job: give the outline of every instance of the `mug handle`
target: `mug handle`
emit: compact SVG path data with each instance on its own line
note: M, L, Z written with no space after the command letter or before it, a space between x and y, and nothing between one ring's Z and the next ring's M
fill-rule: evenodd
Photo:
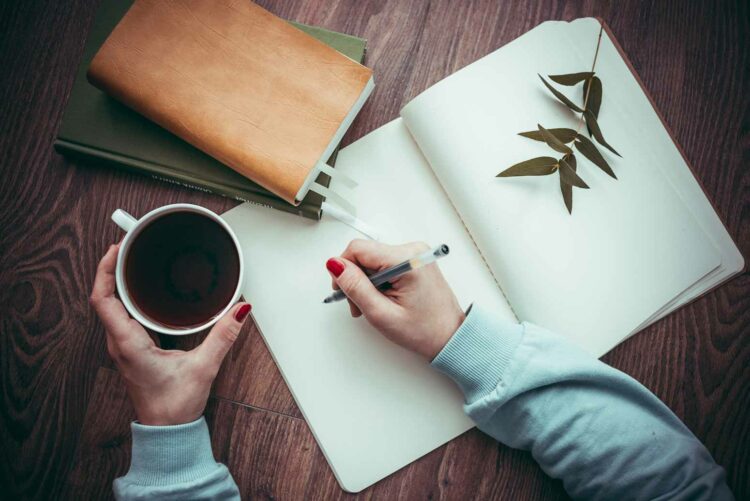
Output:
M120 209L116 209L111 216L112 221L116 224L122 229L126 232L128 232L137 224L137 220L132 216L126 212Z

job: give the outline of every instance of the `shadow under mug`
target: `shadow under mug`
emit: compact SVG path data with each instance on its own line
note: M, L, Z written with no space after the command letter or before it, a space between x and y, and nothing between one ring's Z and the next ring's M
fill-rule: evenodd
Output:
M173 204L154 209L139 219L137 219L121 209L114 210L111 219L127 233L119 246L115 275L117 289L120 299L131 316L147 328L159 333L170 335L186 335L196 333L211 327L224 315L225 315L240 298L244 275L244 262L241 248L237 237L229 225L217 214L203 207L191 204ZM231 238L235 246L239 260L239 270L236 288L232 297L225 307L210 319L200 325L183 328L175 328L161 324L147 317L137 308L128 291L125 278L125 262L132 244L143 229L156 219L165 215L180 212L194 212L207 217L221 226Z

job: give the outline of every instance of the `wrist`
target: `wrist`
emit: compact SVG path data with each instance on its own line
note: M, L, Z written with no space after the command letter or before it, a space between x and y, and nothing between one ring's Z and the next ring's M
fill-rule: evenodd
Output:
M194 422L202 416L207 401L208 391L205 391L205 397L196 398L185 393L178 395L167 395L162 392L146 395L129 393L135 409L137 422L145 426L173 426L182 425ZM171 392L180 391L172 388Z
M154 413L156 414L136 412L137 423L146 426L156 427L163 426L176 426L191 423L197 420L203 414L201 413L186 415L169 416L171 415Z
M453 320L447 323L446 329L442 330L433 336L431 345L425 354L430 361L434 360L437 356L449 342L464 322L466 318L466 314L462 309L458 308L454 315L451 316Z

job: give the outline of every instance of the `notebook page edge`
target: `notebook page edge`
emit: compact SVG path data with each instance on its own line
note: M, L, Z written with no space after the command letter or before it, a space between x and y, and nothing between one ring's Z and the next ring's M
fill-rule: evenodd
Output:
M646 97L662 126L670 137L672 145L676 148L683 162L687 166L687 170L681 169L661 170L665 177L689 209L703 230L712 238L717 249L722 255L722 266L726 267L730 274L718 280L712 287L716 287L736 275L745 271L746 267L745 259L730 234L713 201L708 195L705 188L692 163L688 158L651 94L609 26L604 20L596 18L603 28L604 32ZM685 193L688 189L692 196L688 199ZM697 297L708 291L701 292ZM696 214L697 209L702 212ZM703 207L698 208L697 203Z

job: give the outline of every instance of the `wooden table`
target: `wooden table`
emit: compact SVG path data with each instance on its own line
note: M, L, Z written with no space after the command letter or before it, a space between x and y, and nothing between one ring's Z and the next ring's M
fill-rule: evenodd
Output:
M183 189L124 172L72 163L55 154L51 147L97 3L93 0L3 2L0 8L0 362L0 498L111 497L111 479L126 472L130 455L129 422L133 414L118 375L107 358L103 331L87 301L98 259L122 234L108 218L119 206L138 216L162 204L191 201L221 213L236 204L228 200ZM745 256L750 256L750 189L748 115L750 53L747 3L670 1L569 4L558 2L336 0L332 1L260 2L280 16L368 38L368 64L375 69L378 86L347 136L347 144L397 116L400 107L430 85L546 20L598 15L611 26L696 169L697 174ZM613 349L603 360L637 378L670 406L727 470L729 483L739 499L750 495L750 281L747 273ZM249 326L233 349L217 381L207 410L216 458L228 465L245 496L289 499L344 497L254 327ZM363 492L361 497L554 499L565 497L561 483L545 477L528 454L508 449L474 429Z

